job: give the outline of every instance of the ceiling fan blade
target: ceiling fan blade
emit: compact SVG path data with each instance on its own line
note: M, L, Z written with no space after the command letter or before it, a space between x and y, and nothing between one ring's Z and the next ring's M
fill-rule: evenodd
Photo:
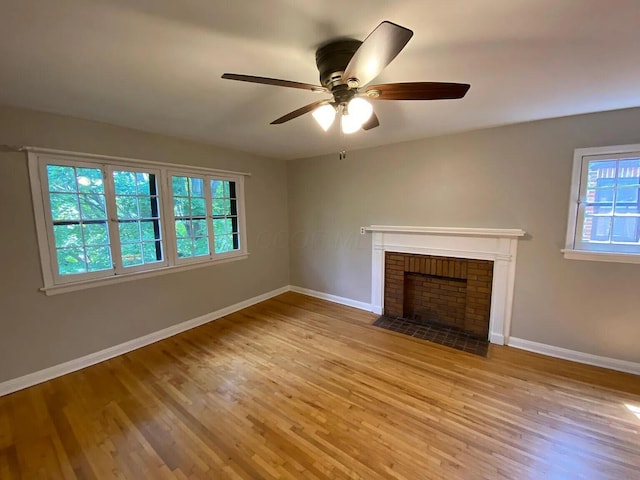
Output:
M296 118L302 115L310 112L314 110L318 107L322 105L330 103L330 100L320 100L307 105L291 112L271 122L271 124L281 124Z
M467 84L440 82L410 82L408 83L396 83L375 85L369 86L364 90L366 97L371 100L427 100L450 99L458 99L464 97L471 85Z
M224 73L221 78L225 79L270 85L308 90L325 93L329 92L329 90L323 86L303 83L285 80L263 77L239 74Z
M367 84L377 76L393 60L409 41L413 35L412 31L388 21L384 21L367 37L355 53L349 62L343 75L344 82L347 83L349 79L357 79L359 87L361 87Z
M379 120L375 112L373 112L370 118L363 124L361 128L366 131L377 127L380 125Z

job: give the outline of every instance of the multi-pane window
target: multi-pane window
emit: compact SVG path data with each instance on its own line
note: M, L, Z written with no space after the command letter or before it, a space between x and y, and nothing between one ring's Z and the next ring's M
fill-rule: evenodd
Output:
M238 214L236 190L236 182L220 180L211 180L210 184L212 195L212 223L215 234L215 253L223 253L239 249Z
M207 255L220 255L240 250L240 240L237 189L235 181L205 176L191 176L176 174L171 177L174 220L178 258L184 260Z
M640 207L638 194L640 186L640 158L629 158L627 159L614 159L592 160L586 162L587 175L582 208L582 227L581 244L593 250L618 246L640 246Z
M243 174L226 174L219 175L205 169L182 169L177 173L171 172L175 166L132 161L128 163L119 158L111 164L103 158L95 159L79 155L68 156L30 152L29 158L43 270L45 289L61 284L72 284L89 280L95 282L101 278L173 267L187 263L211 262L220 259L246 256L246 248L242 202Z
M177 241L177 252L179 258L185 258L209 255L210 251L209 245L210 239L207 223L207 219L204 177L172 176L173 198L173 203L175 222L175 229Z
M71 275L109 270L113 268L108 227L106 199L102 169L77 166L51 164L46 167L49 207L51 217L58 275Z
M113 178L119 238L123 267L130 267L159 262L163 261L162 235L160 225L160 209L156 174L144 171L118 170L113 171Z
M631 254L640 254L640 151L634 151L628 147L610 147L608 152L603 152L599 149L585 149L577 151L573 174L579 177L579 183L574 188L575 214L570 211L569 229L574 228L574 232L569 231L568 240L569 251L578 251Z

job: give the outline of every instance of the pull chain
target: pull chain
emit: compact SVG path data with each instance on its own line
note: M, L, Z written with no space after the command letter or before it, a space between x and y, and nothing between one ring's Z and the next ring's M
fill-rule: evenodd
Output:
M339 160L345 160L347 156L346 146L345 135L342 129L342 113L343 115L342 108L341 108L339 112L340 121L338 126L339 134L339 144L342 148L339 152Z

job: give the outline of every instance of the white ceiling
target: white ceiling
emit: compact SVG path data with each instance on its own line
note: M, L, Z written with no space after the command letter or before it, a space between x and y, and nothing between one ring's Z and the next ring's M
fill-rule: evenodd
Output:
M473 85L464 100L376 102L374 106L382 126L346 137L346 146L352 149L522 121L621 108L640 106L640 0L250 0L0 0L0 104L43 110L201 141L273 157L289 159L339 151L342 147L337 129L324 134L309 114L279 126L268 122L322 97L312 92L219 79L222 73L231 72L319 83L314 51L318 45L339 35L362 39L384 19L414 30L414 38L374 83L413 81L454 81Z

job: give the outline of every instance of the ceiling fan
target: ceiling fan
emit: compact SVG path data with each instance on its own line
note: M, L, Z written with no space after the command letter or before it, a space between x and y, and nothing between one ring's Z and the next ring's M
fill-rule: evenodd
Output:
M291 112L275 120L270 124L282 124L310 112L322 128L327 131L334 121L336 114L340 114L342 131L347 134L356 132L361 128L366 131L379 126L379 121L369 100L433 100L462 98L470 88L469 84L438 82L421 82L393 83L374 85L368 85L401 51L414 34L411 30L388 21L383 21L363 42L353 39L340 39L328 42L316 50L316 62L320 75L320 85L316 85L285 80L240 74L224 73L221 78L226 79L307 90L320 93L331 94L332 98L319 100Z

